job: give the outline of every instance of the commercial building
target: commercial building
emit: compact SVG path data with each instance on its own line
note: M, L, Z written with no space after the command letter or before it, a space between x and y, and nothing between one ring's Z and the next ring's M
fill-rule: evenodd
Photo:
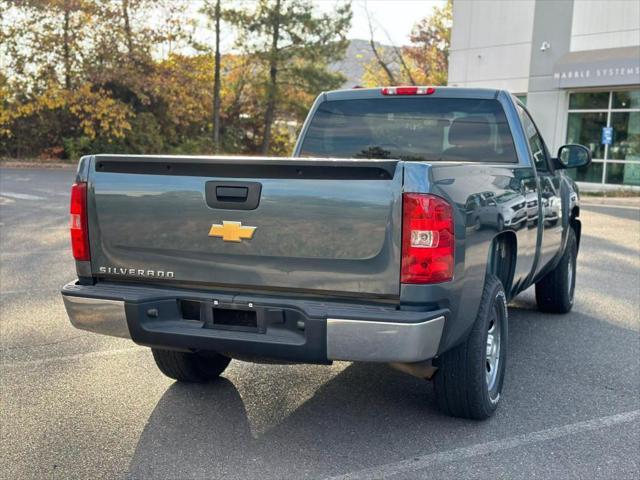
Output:
M582 143L591 149L594 161L590 166L569 172L582 186L600 189L621 187L640 188L640 0L453 0L453 26L449 64L449 84L456 86L502 88L510 91L527 104L552 152L565 143Z

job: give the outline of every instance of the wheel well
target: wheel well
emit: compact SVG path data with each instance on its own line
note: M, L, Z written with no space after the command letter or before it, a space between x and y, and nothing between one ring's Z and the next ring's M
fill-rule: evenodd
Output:
M571 227L574 231L576 238L577 246L578 250L580 245L581 229L581 222L579 219L580 210L578 206L575 206L572 210L570 218L570 223Z
M504 232L494 237L489 254L489 259L487 267L487 273L493 274L501 281L508 298L511 298L511 290L515 269L516 260L517 242L514 232Z

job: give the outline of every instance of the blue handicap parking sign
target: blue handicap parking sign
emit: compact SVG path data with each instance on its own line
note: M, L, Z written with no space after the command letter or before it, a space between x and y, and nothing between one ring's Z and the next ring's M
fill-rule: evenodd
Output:
M601 143L604 145L611 145L613 142L613 128L611 127L603 127L602 130L602 136Z

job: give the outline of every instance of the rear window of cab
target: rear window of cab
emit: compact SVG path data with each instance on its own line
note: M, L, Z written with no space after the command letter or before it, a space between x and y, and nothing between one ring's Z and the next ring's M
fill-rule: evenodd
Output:
M512 137L502 106L497 100L489 99L426 98L425 97L403 97L326 101L319 105L311 120L302 143L300 155L304 157L320 157L397 159L409 161L453 161L515 163L517 159Z

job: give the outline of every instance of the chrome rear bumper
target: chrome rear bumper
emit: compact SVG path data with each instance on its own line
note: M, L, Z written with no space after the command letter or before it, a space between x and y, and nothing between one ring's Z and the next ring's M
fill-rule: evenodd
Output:
M124 338L130 338L130 335L127 323L124 301L63 295L64 304L70 320L74 327L96 333Z
M402 362L411 363L433 358L437 353L441 338L445 320L444 316L440 316L420 323L402 323L344 319L327 318L327 357L332 360L340 360L378 362Z
M137 343L154 347L190 351L207 350L312 363L329 363L334 360L355 361L413 363L430 359L438 355L445 322L446 310L420 312L375 306L310 302L280 297L251 299L228 295L226 305L273 312L282 312L281 320L267 324L261 333L204 327L203 323L192 319L185 321L178 306L184 297L191 302L210 302L213 295L200 292L147 287L108 285L80 285L72 283L63 288L62 295L70 321L77 328L101 334L132 339Z

